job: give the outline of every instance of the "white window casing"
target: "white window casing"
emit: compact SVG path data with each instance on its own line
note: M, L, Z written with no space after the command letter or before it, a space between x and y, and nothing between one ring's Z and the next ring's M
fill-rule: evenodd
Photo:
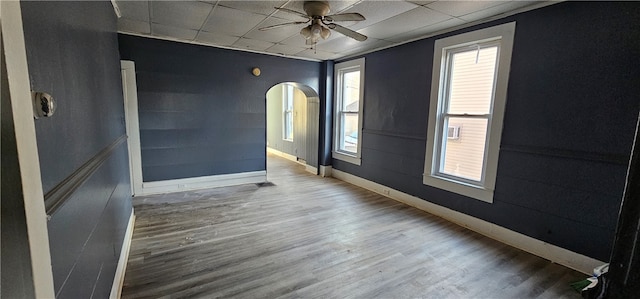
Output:
M492 203L497 171L498 157L501 137L515 27L515 22L504 24L440 39L435 42L425 161L423 180L424 184L487 202ZM472 100L465 102L466 97L475 98L478 93L485 95L488 100L484 103ZM464 150L456 150L464 142L468 144ZM483 65L465 67L474 63ZM462 170L459 163L463 164Z
M282 85L283 103L283 140L288 141L293 141L293 132L294 128L293 123L294 112L293 108L294 98L294 88L292 85L284 84Z
M361 164L362 133L363 113L365 69L365 58L361 58L336 64L334 70L335 86L334 92L336 99L334 115L334 139L332 156L336 159L359 165ZM351 101L351 105L344 105L347 98ZM354 105L354 99L357 99L357 105ZM347 89L349 89L349 94L345 94Z

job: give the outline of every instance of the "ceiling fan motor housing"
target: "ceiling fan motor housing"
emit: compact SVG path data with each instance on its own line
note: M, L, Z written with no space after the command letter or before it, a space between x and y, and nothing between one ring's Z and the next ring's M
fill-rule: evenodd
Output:
M330 7L327 1L305 1L303 5L303 9L307 14L315 19L317 18L321 19L325 16L330 13Z

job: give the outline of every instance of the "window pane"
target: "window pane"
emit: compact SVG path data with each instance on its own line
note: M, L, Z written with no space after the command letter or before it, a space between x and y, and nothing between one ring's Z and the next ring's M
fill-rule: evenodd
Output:
M489 114L491 110L491 104L493 95L494 79L498 46L491 47L450 54L451 64L449 82L449 99L448 112L455 114Z
M350 152L355 153L357 152L358 138L358 113L342 113L342 123L343 125L340 138L341 140L341 145L340 149L346 151Z
M360 78L360 71L352 71L343 73L342 89L342 111L350 111L354 112L359 110Z
M287 111L286 113L285 111L285 134L284 139L292 140L293 138L293 120L292 113L291 111Z
M447 136L443 136L443 151L442 160L440 164L440 172L451 175L477 181L481 181L484 161L487 124L488 119L466 118L456 118L452 117L445 121L447 128L458 128L451 131L457 130L457 135Z
M293 110L294 92L294 87L290 85L287 85L287 93L286 97L285 110Z

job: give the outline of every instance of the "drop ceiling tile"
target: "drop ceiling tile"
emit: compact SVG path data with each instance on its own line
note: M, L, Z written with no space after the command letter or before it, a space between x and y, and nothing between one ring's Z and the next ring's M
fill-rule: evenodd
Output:
M369 38L365 41L361 42L348 37L344 37L337 38L331 41L324 43L319 43L317 49L330 52L340 53L345 51L349 51L354 49L369 48L377 48L387 46L393 44L388 41L379 40L374 38Z
M242 36L262 22L266 17L262 15L221 6L216 6L212 14L209 18L203 29L208 32L222 33L237 36Z
M328 14L335 14L340 13L348 9L354 5L362 1L358 0L348 1L343 1L341 0L339 1L329 1L330 5L330 13ZM387 2L396 2L394 1L389 1L387 0Z
M280 44L275 44L275 45L267 49L266 48L266 52L285 55L293 55L297 53L301 52L307 49L308 48L297 46L286 45Z
M503 2L502 4L495 6L482 10L461 16L460 18L467 21L474 21L483 19L494 16L528 6L538 3L537 1L513 1L509 2Z
M126 18L120 18L117 22L119 32L120 31L144 34L150 34L150 26L149 22L128 19Z
M419 28L444 21L452 17L421 6L411 10L358 31L360 33L374 38L385 39L391 38L395 35L400 35Z
M295 34L290 37L286 39L279 42L281 44L287 45L300 46L305 47L305 40L303 36L299 34ZM332 35L334 35L333 32Z
M437 11L456 17L471 13L477 11L482 10L505 3L504 1L438 1L425 6Z
M218 4L219 5L240 10L256 13L265 15L269 15L275 12L275 7L280 7L288 1L219 1Z
M188 41L192 41L196 36L198 32L197 30L173 27L160 24L152 24L152 34L156 36L160 36L169 37L176 39Z
M332 59L337 56L337 54L332 52L328 52L320 50L314 49L307 49L303 51L296 54L296 56L303 57L320 60L325 60Z
M116 1L116 3L120 9L123 18L134 20L143 21L149 22L149 6L147 1Z
M354 24L348 24L349 22L336 22L342 25L355 30L361 29L410 10L416 8L418 5L402 1L395 1L391 2L385 1L363 1L344 11L346 13L360 13L367 19L359 22L351 22Z
M249 49L259 51L263 51L275 45L273 44L275 43L268 42L252 39L245 38L241 38L235 42L235 43L231 46L243 49Z
M456 18L452 18L439 23L438 23L427 26L410 31L404 34L399 34L387 39L393 42L397 42L398 43L410 40L427 36L445 29L461 25L467 22Z
M154 1L150 2L152 15L151 20L154 23L181 28L192 29L200 29L213 8L213 4L201 2L173 1Z
M293 24L285 26L262 31L256 28L247 33L244 37L250 38L277 43L290 37L294 35L299 35L300 30L308 24ZM292 22L288 20L271 17L265 21L259 24L259 28L275 25Z
M229 46L236 42L240 37L222 34L220 33L213 33L202 31L200 31L196 37L196 41L214 45L223 46Z

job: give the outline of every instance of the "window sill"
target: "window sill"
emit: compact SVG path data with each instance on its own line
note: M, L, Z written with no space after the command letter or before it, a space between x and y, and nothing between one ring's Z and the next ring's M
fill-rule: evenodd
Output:
M355 155L350 155L343 153L334 151L333 153L332 151L332 157L335 159L351 163L357 165L361 165L361 158Z
M488 189L481 187L468 184L463 182L459 182L449 179L439 177L427 174L423 174L423 184L455 193L476 199L482 201L489 203L493 203L493 190Z

